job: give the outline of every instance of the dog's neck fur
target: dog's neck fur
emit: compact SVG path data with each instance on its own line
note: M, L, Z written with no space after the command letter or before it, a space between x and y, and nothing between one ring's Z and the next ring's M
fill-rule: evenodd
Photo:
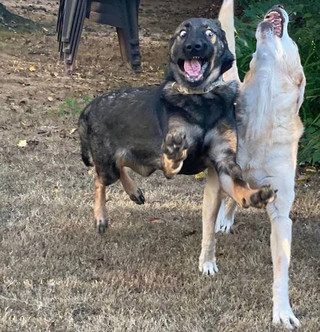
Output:
M289 36L285 28L282 39L276 38L270 42L263 42L257 38L257 49L250 64L250 70L247 74L241 89L239 104L240 108L239 113L246 117L246 131L245 136L247 140L256 140L260 138L272 145L273 138L273 127L280 124L286 126L287 124L282 122L288 122L288 116L292 119L297 115L302 102L304 88L298 89L299 83L304 80L303 72L297 48L293 41ZM294 98L298 98L297 109L291 107L295 102ZM243 115L244 111L248 115ZM296 89L297 94L293 93Z
M168 84L167 82L166 87L171 86L171 88L176 89L179 93L184 94L203 94L208 93L218 86L224 84L224 82L221 75L218 79L213 82L202 88L194 88L188 87L184 85L180 84L176 81L168 81Z

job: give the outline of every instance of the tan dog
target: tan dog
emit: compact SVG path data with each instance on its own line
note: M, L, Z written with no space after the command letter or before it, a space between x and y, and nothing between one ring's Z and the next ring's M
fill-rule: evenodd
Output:
M253 188L268 184L278 190L277 199L267 205L267 210L271 223L271 248L274 272L273 297L273 322L278 323L282 322L287 328L292 329L299 326L299 321L295 316L290 305L288 291L288 271L290 262L292 221L289 217L295 194L294 189L297 151L299 139L303 132L303 126L299 116L299 110L303 101L304 90L306 82L297 47L293 40L289 37L287 29L289 18L282 6L276 5L266 14L264 21L260 23L256 31L257 47L250 64L250 68L242 84L239 79L236 64L223 76L227 80L237 80L240 84L240 94L237 102L236 111L239 138L238 143L237 161L243 170L245 179ZM225 0L220 12L219 19L226 34L230 50L234 53L235 49L233 17L233 0ZM223 201L217 218L216 231L229 231L233 223L236 205L233 200L230 205Z

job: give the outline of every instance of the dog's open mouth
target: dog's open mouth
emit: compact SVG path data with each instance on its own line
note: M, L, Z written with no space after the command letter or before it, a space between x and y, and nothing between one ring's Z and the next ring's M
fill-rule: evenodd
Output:
M179 59L178 61L178 65L180 69L184 74L187 81L191 83L195 83L200 82L203 78L204 73L208 66L208 61L203 58L199 57L194 57L190 60L184 59Z
M277 36L281 38L283 33L283 29L284 19L281 13L277 11L271 10L265 17L265 21L266 21L272 24L274 33Z

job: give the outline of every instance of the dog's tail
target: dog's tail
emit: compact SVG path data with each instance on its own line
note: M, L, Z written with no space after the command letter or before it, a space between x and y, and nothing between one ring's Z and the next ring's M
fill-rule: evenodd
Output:
M240 79L238 73L236 59L235 45L234 24L234 0L224 0L220 10L218 18L221 24L222 29L225 31L227 40L228 46L231 52L234 56L235 60L233 63L232 68L227 71L223 76L225 81L234 80L240 83Z
M85 111L84 110L80 117L78 125L78 131L80 136L81 148L81 153L82 159L84 163L87 167L94 166L92 160L89 147L87 128L87 120Z

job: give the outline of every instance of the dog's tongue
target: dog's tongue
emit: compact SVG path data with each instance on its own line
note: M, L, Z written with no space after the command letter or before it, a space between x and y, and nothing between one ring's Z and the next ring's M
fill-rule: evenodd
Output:
M184 63L184 69L187 74L194 77L199 75L201 71L201 65L200 61L196 59L191 59L193 60L185 60Z

